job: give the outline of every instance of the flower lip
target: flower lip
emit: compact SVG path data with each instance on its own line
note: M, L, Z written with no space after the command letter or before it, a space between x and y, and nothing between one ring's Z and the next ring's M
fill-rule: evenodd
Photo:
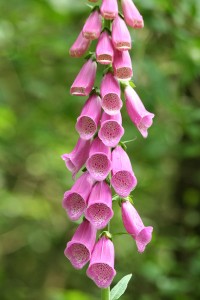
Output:
M94 120L86 115L81 115L83 116L78 117L77 122L75 127L79 134L82 139L88 140L92 138L95 133L97 129L97 126Z
M113 212L106 204L102 203L94 203L87 208L86 213L86 218L98 229L103 229L108 223L113 216Z
M107 54L101 54L97 56L97 62L103 64L107 65L112 63L113 61L113 57L111 55Z
M87 274L96 284L99 288L107 288L111 284L114 277L115 277L116 273L115 269L114 269L110 266L108 264L99 262L100 263L96 263L89 267L88 271L87 269Z
M122 107L122 101L119 96L115 93L109 93L104 96L102 100L102 107L107 114L114 115L118 113Z
M111 162L107 155L101 152L97 152L95 153L89 157L86 163L86 166L91 176L98 181L101 181L105 179L111 170Z
M70 241L67 245L67 247L64 252L65 256L69 259L72 264L76 269L80 269L89 261L91 256L90 252L86 246L84 244L72 241Z
M124 133L124 130L120 123L115 120L110 120L103 122L99 131L99 137L105 145L111 147L115 147L119 142Z
M72 190L73 191L69 191L64 194L64 198L62 204L63 207L66 211L69 217L72 221L75 221L79 219L82 215L83 214L86 207L86 203L82 196L79 193L75 192Z
M111 181L111 183L114 189L119 196L123 197L127 197L137 184L137 180L133 173L125 170L122 170L117 172L112 176Z

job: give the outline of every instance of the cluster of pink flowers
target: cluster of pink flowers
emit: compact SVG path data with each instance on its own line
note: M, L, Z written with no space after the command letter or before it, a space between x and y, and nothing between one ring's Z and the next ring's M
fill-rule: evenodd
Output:
M74 179L82 168L82 173L75 182L71 189L64 193L63 206L72 222L83 218L82 222L78 227L70 242L68 242L64 253L75 268L79 269L89 262L87 274L100 288L107 288L111 283L116 273L114 266L114 247L111 234L107 231L103 231L96 242L97 231L105 228L113 217L112 202L112 188L117 194L121 208L122 220L127 233L135 240L138 251L143 252L146 246L151 240L153 228L151 226L145 227L138 213L130 201L129 195L136 186L137 182L130 160L120 140L124 134L122 123L121 109L123 104L121 97L121 87L124 92L126 109L130 118L144 138L148 136L147 130L151 126L154 115L146 110L142 102L130 83L133 73L131 60L129 52L132 46L131 37L127 25L137 29L144 26L143 19L132 0L121 0L123 16L118 11L118 0L102 0L101 5L93 8L82 30L70 50L70 56L75 57L80 57L85 54L93 40L98 39L95 53L88 54L87 59L73 83L70 90L71 95L88 96L75 127L80 136L76 145L72 152L61 156ZM104 72L99 91L94 85L98 64L108 65ZM89 2L98 2L94 0Z

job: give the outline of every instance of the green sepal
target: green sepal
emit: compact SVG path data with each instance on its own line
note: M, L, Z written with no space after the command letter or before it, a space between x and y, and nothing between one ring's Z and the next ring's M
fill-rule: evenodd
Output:
M100 11L99 5L95 5L91 10L91 12L94 12L96 10Z
M104 231L102 232L101 232L98 238L99 239L104 236L111 240L112 240L112 234L108 231Z
M116 194L116 196L115 194L112 198L112 201L117 201L121 200L121 197L120 196Z
M119 144L125 152L126 150L127 152L127 147L124 142L120 141Z
M113 69L111 63L109 66L105 68L103 72L103 76L109 72L113 74Z
M136 86L133 81L130 80L129 83L130 86L134 89Z
M94 87L90 93L89 96L96 94L96 95L101 96L100 93L100 89L98 87Z
M96 61L96 56L95 52L90 52L83 58L87 60L92 59L94 61Z

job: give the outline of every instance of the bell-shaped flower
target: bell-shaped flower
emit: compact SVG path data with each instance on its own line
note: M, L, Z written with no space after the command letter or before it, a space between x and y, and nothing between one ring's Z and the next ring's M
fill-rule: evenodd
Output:
M88 201L88 206L85 213L86 218L92 223L95 228L100 229L104 228L108 223L113 216L112 203L112 195L111 190L109 186L105 181L100 181L102 182L97 182L93 187L90 195Z
M83 34L84 37L90 40L98 39L100 35L102 26L102 18L98 10L94 10L90 15L86 21L84 26L82 30Z
M95 133L97 129L98 124L100 120L101 114L101 99L98 95L94 94L92 94L88 99L85 104L83 108L79 117L77 118L76 129L82 139L88 140L92 138Z
M107 31L103 31L105 32L102 32L98 41L96 49L96 59L98 63L106 65L108 64L112 64L114 55L114 52L111 39Z
M156 116L154 114L147 111L138 95L135 91L131 86L126 86L125 91L126 106L128 114L131 120L135 125L145 139L148 135L148 128L152 125L154 116Z
M128 50L124 51L115 50L114 60L113 65L114 75L117 79L122 80L130 80L133 75L131 58Z
M144 26L143 18L136 7L132 0L121 0L122 10L124 15L125 23L134 28L143 28Z
M111 149L103 144L103 143L97 136L93 141L90 149L89 156L89 157L86 163L86 166L90 174L95 180L100 181L104 180L108 175L111 170Z
M132 46L130 33L123 19L119 16L117 16L114 20L112 26L112 41L115 48L116 49L122 51L126 50L130 50Z
M122 119L121 114L120 112L115 115L109 115L104 112L102 115L101 122L101 126L98 135L99 137L106 146L112 147L116 147L124 133L124 130L122 126Z
M95 283L99 288L106 288L110 286L116 274L116 272L114 268L114 246L111 240L109 239L105 236L104 236L99 239L99 240L95 245L92 254L89 266L87 270L87 274Z
M93 178L90 176L89 172L84 172L76 181L75 183L70 190L65 192L62 205L63 205L63 207L66 211L69 217L72 221L78 220L83 214L85 211L87 205L87 201L93 186L95 182Z
M111 20L115 18L118 14L118 5L117 0L102 0L102 3L100 9L101 15L102 15L104 19L108 19Z
M71 171L74 178L76 174L83 166L88 158L90 149L91 141L89 140L84 140L80 138L79 138L77 143L74 149L68 154L64 154L62 155L62 159L64 160L69 171Z
M93 87L96 75L97 65L97 63L91 59L89 59L82 67L80 71L74 81L71 87L70 92L72 95L87 96L88 96L91 91Z
M139 252L143 252L144 251L147 244L151 241L152 237L153 227L151 226L145 227L138 213L131 203L128 201L123 201L121 205L121 210L123 223L126 230L133 238L136 242L137 247Z
M80 57L84 55L84 54L88 49L90 45L90 40L86 39L83 35L82 32L82 30L74 43L71 47L69 51L70 56L75 57Z
M111 183L114 189L119 196L123 197L127 197L137 184L137 180L132 169L131 163L129 158L127 154L122 148L121 146L117 146L112 152L112 174Z
M120 112L120 110L122 106L122 101L120 97L120 95L121 95L119 82L117 80L112 74L113 73L107 72L109 73L105 74L102 80L100 88L100 91L102 99L102 107L105 112L110 115L114 115Z
M94 226L87 220L84 220L79 226L76 231L70 242L68 242L66 248L64 252L65 256L69 259L74 268L79 269L83 268L84 265L90 260L92 251L93 251L94 246L96 238L96 230Z

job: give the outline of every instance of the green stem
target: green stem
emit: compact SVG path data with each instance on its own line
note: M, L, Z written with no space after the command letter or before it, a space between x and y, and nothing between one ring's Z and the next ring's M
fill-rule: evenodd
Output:
M110 285L108 288L102 289L101 290L101 300L110 300ZM107 226L107 231L110 232L110 221Z
M110 287L103 289L101 289L101 300L110 300Z

